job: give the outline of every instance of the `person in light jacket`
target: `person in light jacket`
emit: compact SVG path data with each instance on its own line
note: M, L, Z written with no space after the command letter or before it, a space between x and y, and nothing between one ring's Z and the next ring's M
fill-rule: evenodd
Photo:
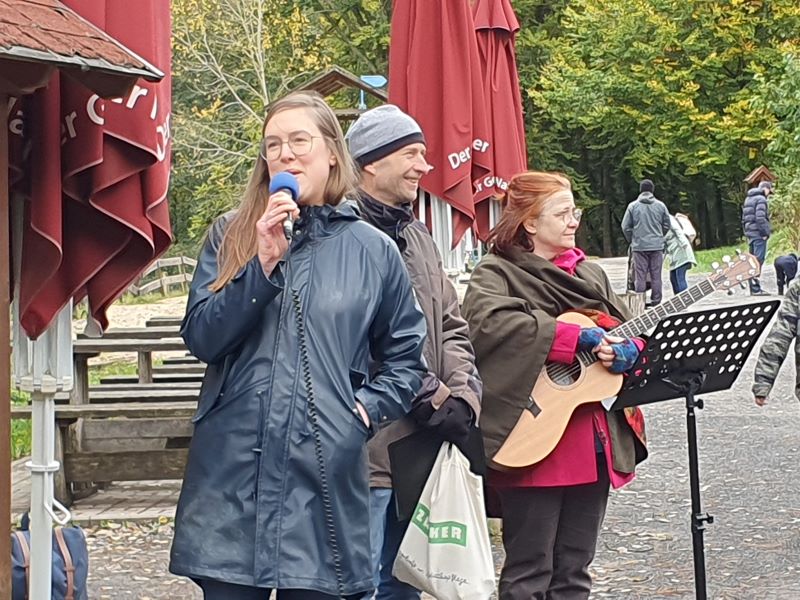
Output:
M669 264L670 280L673 292L677 294L688 288L686 277L687 271L697 264L690 240L685 234L676 216L670 215L670 228L665 237L665 243L666 253Z
M189 350L208 365L200 395L184 479L177 510L169 570L199 582L206 600L267 600L274 588L281 600L356 599L373 590L370 540L367 441L379 425L406 415L426 373L421 359L426 327L397 247L390 238L362 221L344 197L356 187L355 171L335 115L319 94L301 91L277 101L266 115L260 152L238 211L225 215L212 225L198 262L181 331ZM282 172L294 174L300 186L296 203L286 191L268 193L269 179ZM283 222L288 215L296 218L291 244L284 235Z

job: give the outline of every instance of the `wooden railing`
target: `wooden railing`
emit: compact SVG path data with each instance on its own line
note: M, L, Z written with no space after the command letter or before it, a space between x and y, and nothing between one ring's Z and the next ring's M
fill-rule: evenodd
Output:
M196 260L182 256L176 257L159 259L152 263L135 284L130 285L127 291L130 295L139 296L159 292L163 295L167 295L173 286L179 286L183 293L187 292L187 284L191 282L196 266Z

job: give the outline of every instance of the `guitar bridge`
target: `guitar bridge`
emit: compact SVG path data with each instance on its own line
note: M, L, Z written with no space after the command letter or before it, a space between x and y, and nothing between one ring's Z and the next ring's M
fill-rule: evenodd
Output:
M534 417L539 417L537 416L541 413L541 409L531 395L529 395L527 404L525 408L532 413Z

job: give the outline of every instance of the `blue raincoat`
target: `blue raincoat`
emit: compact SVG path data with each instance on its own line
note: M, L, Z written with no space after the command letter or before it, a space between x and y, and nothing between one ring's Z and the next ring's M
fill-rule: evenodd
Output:
M218 293L207 290L217 275L217 253L229 214L213 225L197 264L181 334L194 355L208 364L194 421L195 428L176 516L170 571L180 575L276 589L307 589L333 594L353 594L373 588L369 534L369 497L366 441L370 433L356 410L356 399L365 406L373 426L405 415L425 373L420 359L426 330L397 247L388 237L359 219L351 206L344 202L338 206L303 207L286 260L267 278L255 257ZM312 387L318 412L319 432L328 490L323 492L299 344L298 321L304 325ZM333 556L331 530L323 508L327 495L341 569L337 577ZM301 317L292 291L299 300Z

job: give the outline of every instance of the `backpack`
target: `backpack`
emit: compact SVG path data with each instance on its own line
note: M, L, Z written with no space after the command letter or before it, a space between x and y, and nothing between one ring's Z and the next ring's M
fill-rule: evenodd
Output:
M675 213L675 217L680 225L683 232L692 244L694 243L697 233L695 229L688 216L684 214L680 213Z
M52 600L87 600L88 551L83 531L78 527L64 527L58 526L53 529L52 572L52 587L51 596ZM11 538L12 546L12 591L11 600L29 600L30 556L30 533L26 514L22 520L22 529L12 532Z

